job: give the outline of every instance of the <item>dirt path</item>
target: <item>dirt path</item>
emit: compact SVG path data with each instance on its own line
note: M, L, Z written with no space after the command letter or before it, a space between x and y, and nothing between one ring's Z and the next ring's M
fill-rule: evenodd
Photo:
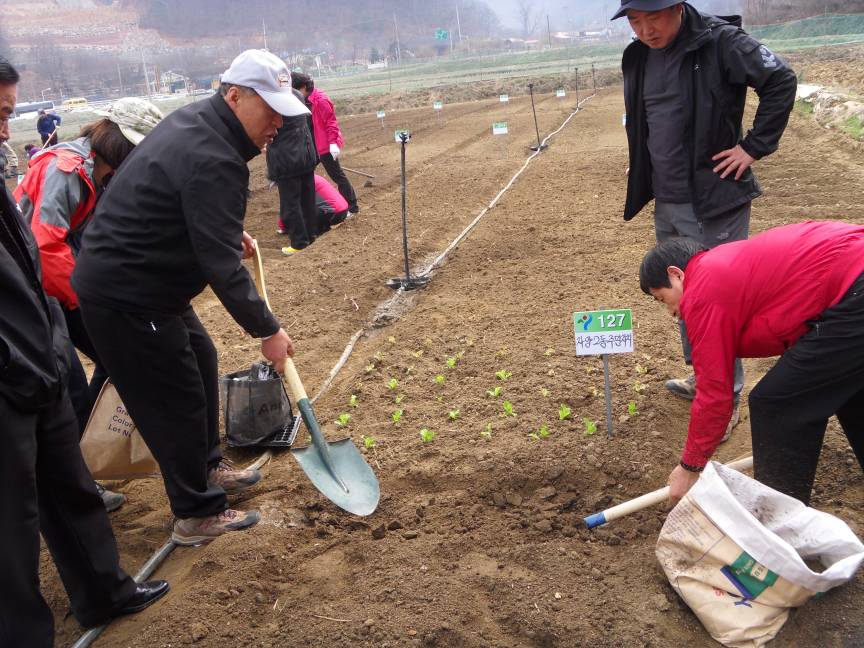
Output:
M664 393L663 380L682 373L675 324L639 291L635 277L642 254L654 239L648 214L625 225L621 219L626 161L620 89L611 89L589 102L449 259L428 288L409 297L402 316L359 342L354 354L316 408L320 420L331 423L342 411L352 414L347 430L359 445L361 434L376 440L368 456L380 477L383 497L379 511L364 521L343 514L315 493L289 457L280 456L266 470L266 480L240 501L263 510L264 520L255 530L218 539L204 548L177 549L157 575L172 580L172 595L150 610L114 624L98 646L484 646L716 646L671 589L652 552L665 512L652 509L590 533L582 528L582 515L661 486L686 437L687 405ZM534 136L528 103L519 98L505 108L492 101L446 107L440 126L430 108L389 115L385 130L370 115L345 121L349 152L344 164L376 174L375 187L360 188L361 216L288 260L276 252L285 240L274 235L277 195L265 189L261 162L257 160L247 227L263 244L273 307L298 342L298 367L311 393L326 376L352 334L372 319L376 305L392 295L383 281L401 272L396 125L412 128L415 140L409 145L411 250L418 263L431 258L451 241L520 167ZM860 191L864 177L856 152L805 118L795 115L779 153L757 167L767 194L754 205L753 231L810 217L832 217L862 222ZM616 437L585 436L582 418L603 421L601 362L574 358L570 315L575 309L633 307L637 353L613 359ZM864 580L860 578L795 612L774 646L857 646L864 642L864 617L860 609ZM123 486L131 501L112 517L125 562L132 571L165 540L170 518L158 480ZM864 478L842 436L831 428L813 503L864 531ZM211 296L196 304L219 349L223 373L244 367L257 358L257 345L246 338ZM59 645L68 645L80 632L46 556L46 593L57 614ZM561 123L573 101L547 97L537 105L543 133ZM719 455L733 459L750 449L747 417ZM507 118L512 132L505 150L488 135L492 122ZM747 363L751 385L771 363ZM572 419L560 422L557 409L563 402L573 409ZM551 435L538 441L527 436L545 424ZM437 433L434 442L421 443L421 427ZM502 401L510 401L517 416L503 416ZM501 369L513 374L502 382L494 374ZM630 400L640 413L627 418ZM383 539L371 534L385 524Z

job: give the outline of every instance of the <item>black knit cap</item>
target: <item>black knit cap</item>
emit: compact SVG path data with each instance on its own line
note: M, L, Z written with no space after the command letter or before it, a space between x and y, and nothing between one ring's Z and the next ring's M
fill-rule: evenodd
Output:
M683 0L621 0L621 6L611 20L615 20L626 15L627 10L651 11L658 11L682 3Z

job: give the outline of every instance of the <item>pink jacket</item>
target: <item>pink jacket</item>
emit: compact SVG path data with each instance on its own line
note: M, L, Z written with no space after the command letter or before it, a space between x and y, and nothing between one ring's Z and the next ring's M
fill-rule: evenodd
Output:
M335 214L348 210L348 204L344 197L326 180L315 173L314 179L315 183L315 191L318 196L330 206Z
M327 95L316 87L306 100L312 105L312 116L315 141L319 155L330 154L330 144L336 144L341 150L344 146L344 141L335 115L333 103Z
M698 254L687 264L679 311L686 324L698 389L692 406L687 440L681 460L688 465L703 466L710 459L723 436L733 408L734 359L781 355L809 330L808 322L818 319L821 313L839 302L856 278L864 272L864 227L828 221L804 223L775 228L748 240L728 243Z

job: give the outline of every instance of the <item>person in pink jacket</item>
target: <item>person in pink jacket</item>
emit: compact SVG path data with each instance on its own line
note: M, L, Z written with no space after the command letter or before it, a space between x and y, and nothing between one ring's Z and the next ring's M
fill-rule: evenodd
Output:
M645 255L640 270L640 287L687 323L698 390L692 405L687 440L679 463L669 476L670 500L677 501L689 490L723 438L733 407L732 388L735 358L782 356L750 392L749 399L755 477L766 485L808 504L828 419L835 414L860 464L864 466L864 241L864 226L829 221L804 223L775 228L748 240L732 242L707 250L693 239L677 238L661 243Z
M338 159L344 146L343 138L336 118L333 104L329 97L319 89L315 88L313 80L308 75L301 73L292 73L292 86L306 97L307 101L312 107L312 115L315 141L321 162L330 178L337 184L340 193L349 205L348 210L352 215L359 212L356 194L351 184L341 166Z

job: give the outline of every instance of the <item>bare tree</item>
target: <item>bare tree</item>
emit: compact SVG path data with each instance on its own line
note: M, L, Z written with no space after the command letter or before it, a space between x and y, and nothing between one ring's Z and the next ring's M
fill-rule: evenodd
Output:
M528 39L535 33L539 25L541 18L541 12L535 6L533 0L518 0L517 4L516 13L519 20L522 32L523 38Z

